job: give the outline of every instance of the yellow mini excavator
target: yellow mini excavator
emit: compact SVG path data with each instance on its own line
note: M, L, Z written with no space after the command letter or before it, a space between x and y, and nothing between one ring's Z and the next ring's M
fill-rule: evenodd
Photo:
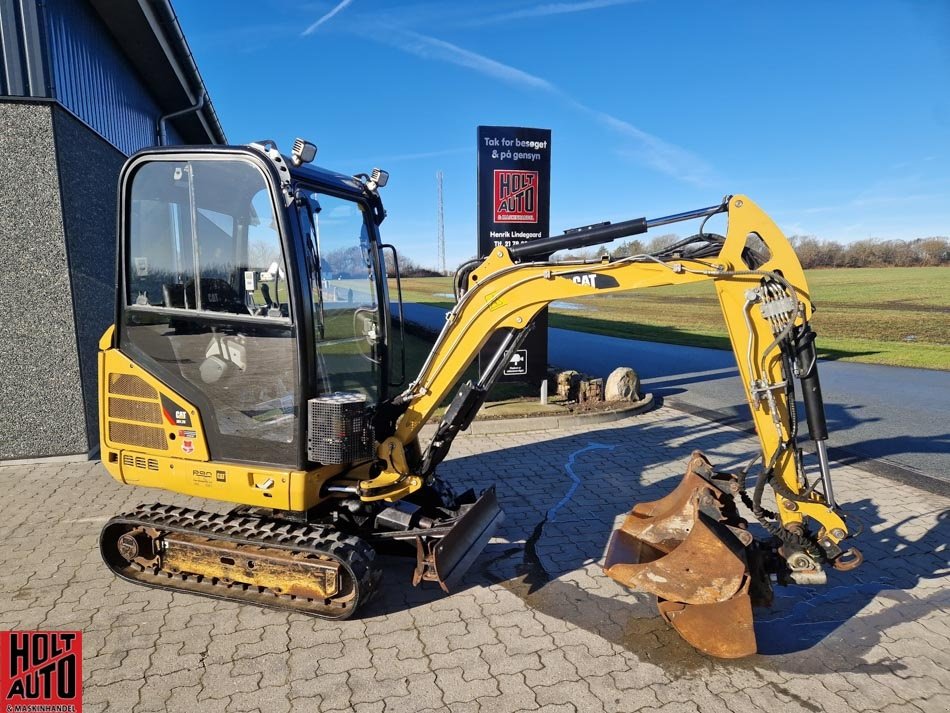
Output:
M539 313L554 300L711 280L716 288L761 445L760 462L733 474L716 471L700 452L693 454L681 485L660 501L637 504L607 545L605 572L624 585L657 594L660 612L691 645L714 655L733 658L755 652L751 606L769 603L772 581L821 584L826 566L850 570L862 561L834 497L825 446L827 435L810 320L812 305L801 266L777 227L750 199L735 194L710 207L659 218L597 224L495 251L485 259L464 264L455 277L457 301L419 374L407 385L390 315L386 259L399 271L395 247L381 243L383 170L349 177L312 166L316 146L298 139L287 157L270 141L230 147L168 147L145 150L128 159L119 181L116 323L101 337L98 367L101 452L104 465L118 481L235 504L227 515L162 504L145 505L107 521L100 536L101 557L117 576L144 585L340 619L351 616L372 596L381 575L375 552L401 550L415 559L413 582L434 581L450 593L489 540L502 517L494 490L456 495L435 473L458 432L466 429ZM568 263L548 260L558 250L597 245L659 226L725 213L729 223L726 237L703 231L654 254ZM496 332L503 338L477 380L457 385L467 367ZM797 380L816 454L806 458L798 444ZM420 430L443 399L459 388L428 443L420 443ZM774 495L774 512L763 501L767 486Z

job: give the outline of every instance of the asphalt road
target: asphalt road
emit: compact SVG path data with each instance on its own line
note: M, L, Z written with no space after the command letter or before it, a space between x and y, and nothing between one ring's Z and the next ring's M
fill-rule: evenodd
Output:
M950 484L950 372L839 362L821 362L820 373L830 434L829 445L834 458L910 481L918 473ZM724 351L632 340L551 328L549 332L549 362L604 378L617 366L632 366L640 375L644 390L662 398L666 404L749 429L751 421L732 353ZM418 304L405 304L406 319L439 330L444 322L444 309Z

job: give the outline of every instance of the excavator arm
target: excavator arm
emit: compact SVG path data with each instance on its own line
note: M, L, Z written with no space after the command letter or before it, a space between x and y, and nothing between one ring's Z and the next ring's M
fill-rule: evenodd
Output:
M747 601L750 582L761 600L768 600L769 574L799 583L816 584L824 581L823 562L850 569L860 564L860 552L841 547L849 535L848 525L835 503L825 446L827 435L817 369L814 336L809 324L813 307L803 270L791 246L771 219L747 197L735 195L717 206L650 221L643 219L582 229L509 249L501 247L460 278L463 294L446 318L446 323L419 375L394 403L401 415L392 434L380 443L377 454L387 467L375 477L362 483L363 499L396 499L421 487L447 453L455 434L469 425L495 379L532 326L536 314L553 301L704 281L713 281L760 443L758 474L750 495L746 490L750 468L737 475L717 474L701 454L695 454L681 488L660 502L636 506L608 548L607 572L623 583L659 593L662 613L695 645L722 656L750 654L751 613L729 611L726 617L719 616L724 602L734 609L736 596ZM649 227L727 212L728 229L725 237L701 233L662 253L574 264L548 262L546 254L558 249L594 244L646 231ZM736 550L738 573L734 588L700 596L648 586L661 569L666 577L677 574L662 568L679 558L681 570L699 575L692 592L703 588L704 568L715 567L721 553L709 549L709 542L718 542L721 550ZM435 436L424 451L418 446L419 431L494 333L505 333L504 342L477 381L464 384L438 424ZM815 482L810 482L798 436L795 381L800 382L810 434L817 456ZM769 547L758 547L753 568L746 553L754 541L736 512L735 499L740 497L772 538ZM713 637L708 629L692 634L701 606L720 607L710 614L719 622ZM709 647L709 639L727 637L739 618L747 630L739 640ZM774 491L775 512L761 503L766 485ZM706 543L688 535L704 529ZM692 525L672 532L685 516Z

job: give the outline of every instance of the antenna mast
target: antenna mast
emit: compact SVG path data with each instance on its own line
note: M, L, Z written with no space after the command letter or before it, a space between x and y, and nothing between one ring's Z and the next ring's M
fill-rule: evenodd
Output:
M437 173L438 195L438 242L439 270L441 274L446 275L446 270L445 243L444 226L443 191L443 173L440 169Z

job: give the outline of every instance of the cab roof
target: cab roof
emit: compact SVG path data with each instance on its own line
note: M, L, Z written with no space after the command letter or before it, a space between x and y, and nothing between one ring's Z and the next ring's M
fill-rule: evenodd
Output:
M292 179L323 185L342 193L364 198L366 194L362 181L357 178L311 164L304 164L300 166L294 166L289 156L279 153L275 143L269 141L245 145L181 145L154 147L144 149L131 156L128 163L132 164L137 159L147 156L160 156L170 154L209 154L220 155L224 154L245 155L252 154L263 159L274 167L278 175L289 173Z

